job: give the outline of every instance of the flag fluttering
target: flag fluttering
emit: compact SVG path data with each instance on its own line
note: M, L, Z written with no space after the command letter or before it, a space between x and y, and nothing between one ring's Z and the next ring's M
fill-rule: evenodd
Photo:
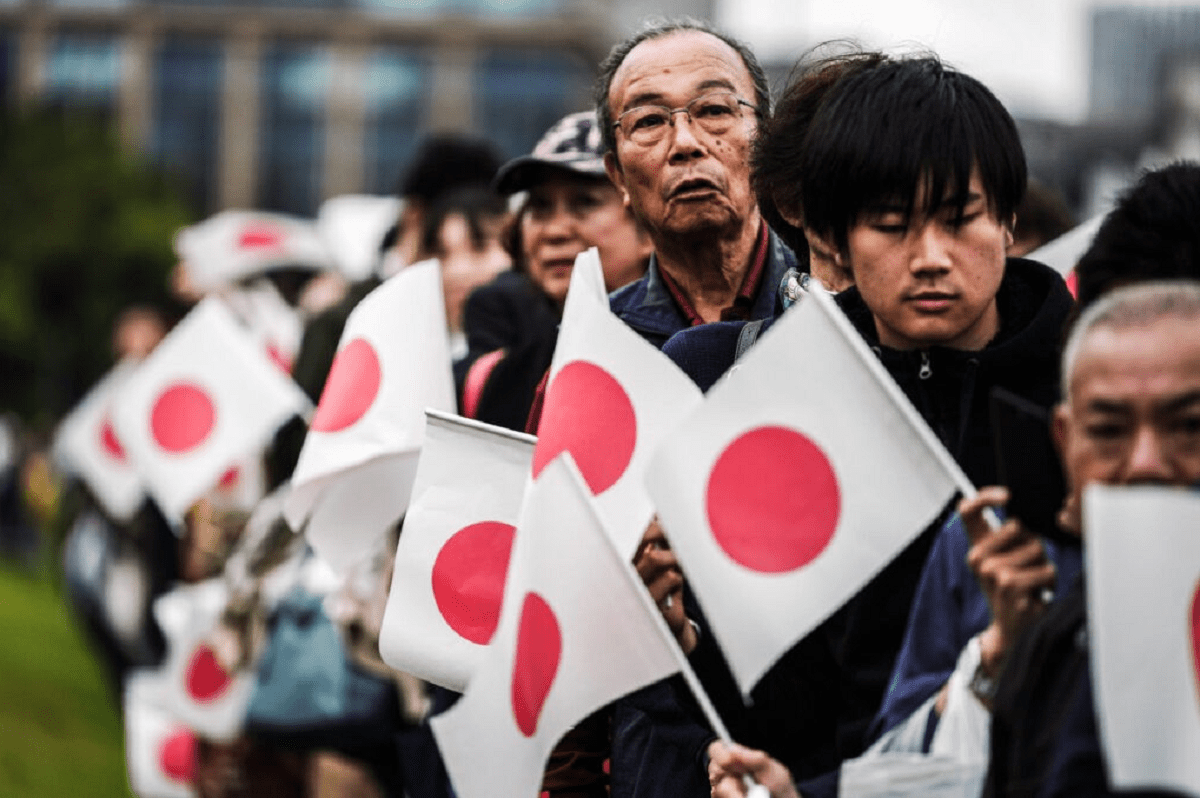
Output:
M327 247L311 221L285 214L242 210L230 210L221 212L199 223L182 229L176 236L174 244L177 255L186 265L188 276L196 288L208 292L273 269L287 266L323 270L333 268L334 264Z
M132 361L122 361L100 380L61 423L54 440L54 454L66 470L76 474L83 479L109 516L120 522L130 520L140 507L145 496L143 483L116 434L113 422L113 402L124 382L137 367Z
M627 559L615 549L591 503L590 493L570 458L559 458L549 465L532 486L522 509L499 626L461 701L431 722L456 793L463 798L492 797L501 784L506 795L533 798L539 794L545 763L561 735L597 709L624 694L678 671L678 649Z
M1111 784L1117 790L1160 789L1200 795L1200 534L1200 494L1192 490L1148 486L1126 487L1092 486L1084 496L1084 521L1089 641L1098 727L1106 756Z
M792 309L739 362L739 367L711 388L704 403L671 433L649 466L648 481L662 524L742 691L746 694L776 659L847 600L936 518L958 488L970 489L969 482L829 296L815 291Z
M391 666L461 693L498 624L507 568L531 461L534 438L459 417L430 412L410 507L407 512L396 553L392 582L379 641L381 657Z
M598 256L592 250L577 257L548 383L533 461L533 474L536 479L546 465L565 452L571 455L596 500L597 507L622 553L631 558L655 511L645 487L645 473L657 444L703 398L699 389L673 362L612 314L603 293L603 280Z
M153 671L135 671L126 680L123 699L124 713L126 762L130 788L138 798L192 798L196 795L197 741L195 733L164 708L163 698L166 688L160 675Z
M218 482L240 460L263 449L279 426L293 416L304 413L312 406L300 388L277 367L218 299L207 299L191 311L126 380L114 398L112 411L115 433L150 492L168 517L181 518L189 506Z
M453 413L455 400L438 262L430 260L406 268L366 296L350 314L320 400L304 443L284 508L288 523L299 530L307 520L306 535L318 554L340 571L375 553L388 529L400 519L408 504L424 434L426 407Z

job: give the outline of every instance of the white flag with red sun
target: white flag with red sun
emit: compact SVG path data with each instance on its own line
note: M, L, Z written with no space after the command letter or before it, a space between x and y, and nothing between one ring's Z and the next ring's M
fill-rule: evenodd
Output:
M545 763L560 737L585 717L624 694L677 672L677 647L626 557L615 549L591 503L590 493L568 457L552 462L532 486L521 514L499 626L460 702L431 722L456 793L462 798L491 798L501 784L505 795L533 798L539 794Z
M241 732L254 682L253 675L247 670L235 671L217 644L218 637L214 633L226 605L228 590L222 579L213 580L178 587L156 599L153 610L167 641L167 655L159 673L164 684L163 706L174 717L205 737L222 741L233 740Z
M177 233L174 244L177 256L184 262L189 277L196 288L206 292L231 284L250 276L284 266L297 266L321 270L333 268L334 264L329 252L312 221L289 215L257 211L229 210L217 214L197 224L184 228Z
M701 407L682 422L663 445L649 468L649 486L666 532L741 689L747 694L769 666L787 649L839 607L930 524L966 479L829 296L817 291L788 312L709 394Z
M406 514L396 553L392 582L379 640L380 654L390 666L459 692L464 689L498 622L509 557L532 458L534 438L463 418L430 412L411 504Z
M401 518L408 504L425 429L425 408L454 412L455 400L438 262L430 260L407 267L366 296L351 313L300 455L284 510L289 523L298 530L308 518L306 535L317 553L336 569L342 570L374 553L389 528Z
M122 361L98 382L61 423L55 437L54 453L64 469L82 478L110 517L118 521L129 521L140 507L145 496L143 481L135 470L115 432L112 420L113 401L123 383L137 367L132 361Z
M181 518L192 503L210 489L239 461L262 450L278 427L294 415L306 412L311 405L301 389L277 368L219 300L211 299L201 302L180 322L127 380L113 401L113 420L116 433L152 495L168 517Z
M1200 494L1193 490L1143 486L1125 488L1094 486L1085 495L1084 518L1089 638L1097 720L1113 787L1118 790L1166 790L1195 795L1200 794L1200 533Z
M611 313L603 293L599 259L586 253L577 259L548 382L533 460L534 477L562 453L570 453L596 500L596 505L620 551L631 558L655 511L643 482L646 469L659 441L702 400L702 392L672 361Z
M124 711L126 762L130 788L138 798L191 798L196 795L197 740L194 732L172 715L164 706L165 683L156 671L134 671L125 682L123 701Z

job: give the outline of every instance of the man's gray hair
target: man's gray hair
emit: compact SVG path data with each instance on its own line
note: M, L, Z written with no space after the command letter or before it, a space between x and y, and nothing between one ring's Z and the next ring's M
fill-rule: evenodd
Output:
M1072 378L1083 343L1093 333L1102 328L1125 328L1148 325L1165 317L1173 317L1187 320L1200 319L1200 282L1192 280L1172 280L1137 283L1117 289L1102 297L1086 309L1072 327L1063 350L1061 375L1062 383L1061 389L1064 401L1069 397Z
M602 131L604 151L615 151L616 145L613 116L609 104L609 95L615 74L625 59L634 48L643 42L678 32L695 31L709 34L724 42L738 53L752 80L755 93L755 111L761 121L770 117L771 100L768 82L765 72L752 51L743 43L716 29L706 21L684 18L675 20L658 21L652 20L641 30L615 46L600 65L594 96L597 115Z

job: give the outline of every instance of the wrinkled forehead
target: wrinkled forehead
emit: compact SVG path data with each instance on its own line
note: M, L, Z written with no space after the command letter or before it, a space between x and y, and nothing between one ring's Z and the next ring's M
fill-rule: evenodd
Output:
M1182 396L1200 393L1200 320L1172 315L1144 323L1128 325L1099 325L1086 333L1072 362L1063 364L1071 369L1067 382L1070 403L1082 407L1095 404L1155 406L1170 402Z
M755 101L753 80L740 55L724 41L704 31L686 30L674 32L641 42L631 50L614 74L608 97L610 112L616 117L630 108L646 104L683 104L708 91L729 90L750 101Z

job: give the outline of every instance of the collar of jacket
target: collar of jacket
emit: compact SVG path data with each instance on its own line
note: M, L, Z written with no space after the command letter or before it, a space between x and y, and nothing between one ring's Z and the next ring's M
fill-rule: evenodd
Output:
M660 275L656 256L652 254L646 276L610 294L610 306L613 312L637 332L659 347L673 334L688 326L686 319L672 298ZM768 230L768 251L760 287L751 312L751 320L772 318L780 312L776 289L789 269L796 266L796 256L773 231Z

